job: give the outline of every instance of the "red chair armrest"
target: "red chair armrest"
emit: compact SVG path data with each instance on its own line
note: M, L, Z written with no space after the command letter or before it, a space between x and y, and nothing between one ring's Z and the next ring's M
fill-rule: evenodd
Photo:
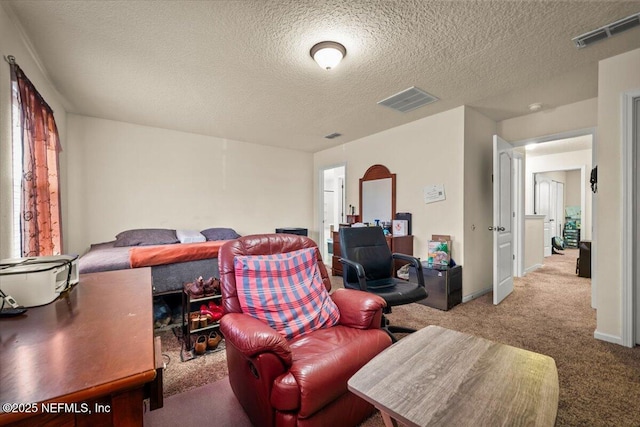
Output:
M331 297L338 308L340 312L340 319L339 324L350 327L360 329L368 329L379 328L381 323L382 309L387 306L384 299L371 293L350 289L338 289L331 294Z
M239 313L228 313L220 320L220 329L226 340L233 344L244 356L251 358L263 353L267 352L276 354L283 362L286 366L290 366L292 362L292 355L289 345L283 336L267 325L256 319L248 315Z

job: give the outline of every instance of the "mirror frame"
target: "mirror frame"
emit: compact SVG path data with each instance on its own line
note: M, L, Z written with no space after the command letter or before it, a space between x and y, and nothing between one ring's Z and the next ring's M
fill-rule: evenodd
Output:
M360 216L361 220L364 221L364 210L362 192L363 186L363 182L389 178L391 179L391 207L392 211L390 214L390 219L393 220L396 212L396 174L390 172L386 166L379 164L375 164L367 169L367 170L363 176L359 181L359 194Z

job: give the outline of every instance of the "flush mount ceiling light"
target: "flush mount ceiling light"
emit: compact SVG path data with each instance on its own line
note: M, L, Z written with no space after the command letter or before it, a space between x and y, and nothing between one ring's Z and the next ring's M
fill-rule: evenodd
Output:
M529 111L536 112L542 109L542 104L540 103L533 103L528 106Z
M318 43L311 48L310 53L311 57L318 63L318 65L324 69L329 70L338 65L344 56L346 56L346 49L342 44L331 41L324 41L319 43Z

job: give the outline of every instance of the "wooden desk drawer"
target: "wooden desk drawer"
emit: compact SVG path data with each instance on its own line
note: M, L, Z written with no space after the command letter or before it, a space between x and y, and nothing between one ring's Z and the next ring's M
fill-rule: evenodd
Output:
M343 272L343 266L340 262L338 257L334 255L333 257L332 255L332 275L337 276L341 276Z

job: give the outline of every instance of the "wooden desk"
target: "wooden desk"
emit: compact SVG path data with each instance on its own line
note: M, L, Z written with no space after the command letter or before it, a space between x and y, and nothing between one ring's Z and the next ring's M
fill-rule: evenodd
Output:
M83 274L79 283L69 293L50 304L30 309L23 316L0 320L0 403L28 404L16 412L0 411L0 425L12 423L17 426L50 425L87 425L142 426L143 412L143 386L155 378L153 323L150 268ZM24 413L35 409L37 413Z
M556 418L559 391L557 371L554 360L550 357L435 326L429 326L406 337L383 351L357 372L348 382L349 390L371 403L379 409L387 426L397 426L396 421L409 426L553 426Z

